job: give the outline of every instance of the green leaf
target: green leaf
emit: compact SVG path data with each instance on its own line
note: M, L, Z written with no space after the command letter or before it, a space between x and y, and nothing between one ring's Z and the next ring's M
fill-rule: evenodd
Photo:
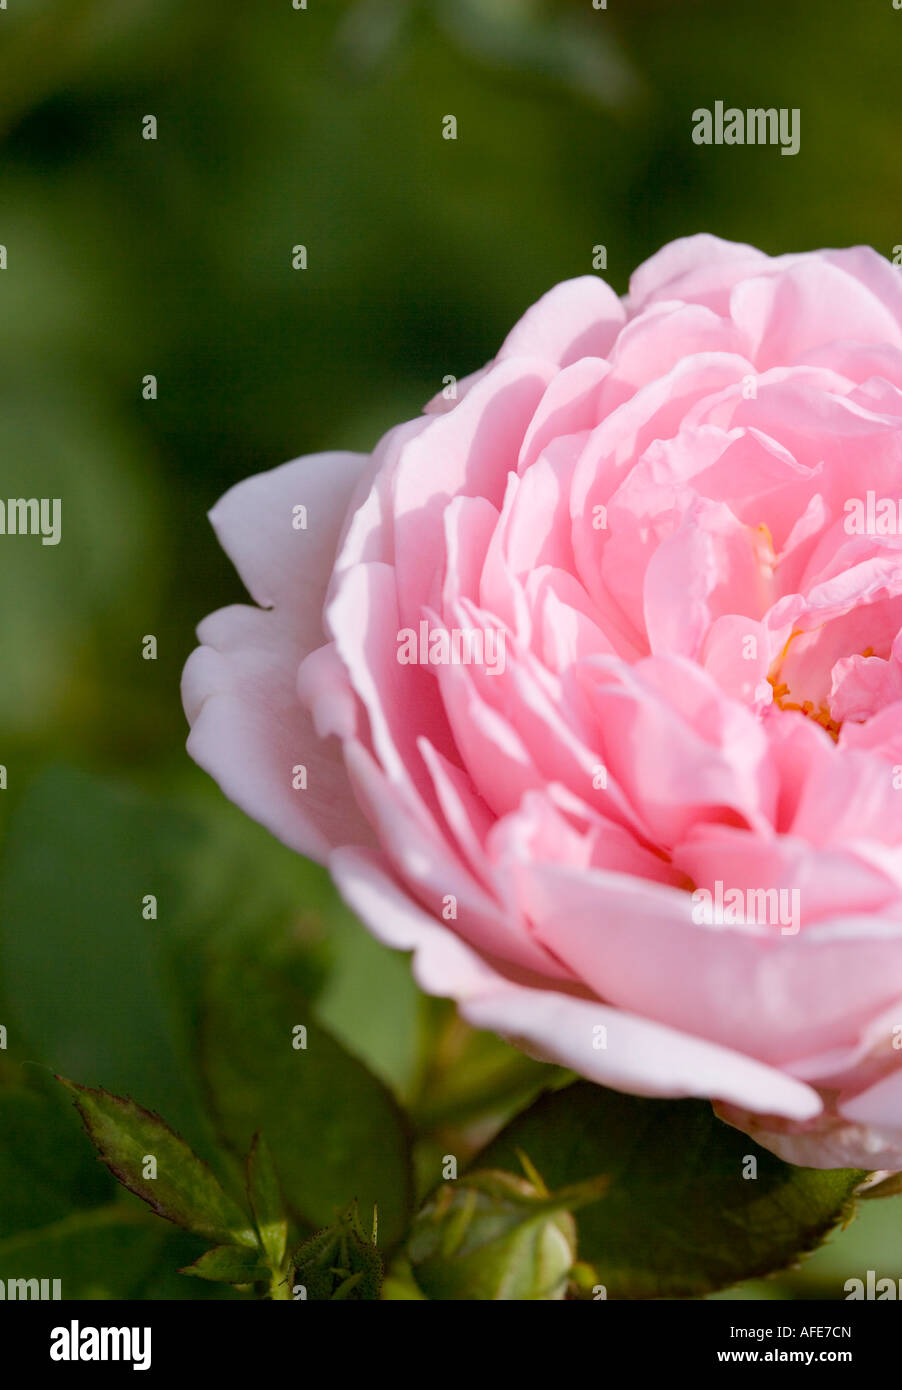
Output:
M238 969L223 969L213 982L203 1036L203 1064L216 1114L226 1139L240 1155L246 1153L254 1132L262 1130L272 1151L288 1207L311 1226L323 1226L355 1196L364 1211L378 1206L381 1237L387 1246L397 1241L406 1228L411 1199L409 1144L405 1121L388 1089L312 1018L309 1003L284 980L247 964Z
M286 1249L288 1224L284 1209L277 1175L269 1149L262 1135L258 1133L255 1137L247 1161L247 1186L248 1196L262 1245L273 1270L281 1269Z
M0 958L3 968L2 1022L8 1026L9 1056L31 1060L121 1094L137 1095L198 1142L202 1104L174 1028L173 981L161 948L174 903L182 894L185 848L193 822L148 800L64 768L44 773L26 792L13 815L3 859L3 880L0 895ZM146 893L157 896L159 920L145 920L141 904Z
M599 1281L613 1298L692 1297L779 1269L813 1249L853 1211L852 1193L864 1176L857 1170L809 1170L786 1164L716 1117L708 1104L698 1101L645 1100L580 1081L544 1095L508 1125L473 1161L480 1168L518 1169L517 1150L525 1149L551 1189L606 1173L611 1181L606 1197L578 1215L578 1254L595 1267ZM748 1156L756 1159L757 1177L744 1178Z
M62 1077L58 1078L73 1097L86 1128L101 1157L121 1184L142 1198L160 1216L209 1239L257 1248L257 1239L247 1219L235 1202L224 1192L209 1166L161 1119L129 1099L113 1096L102 1090L83 1087ZM150 1159L154 1160L155 1176L144 1176Z
M78 1116L51 1075L36 1068L17 1068L0 1059L0 1192L0 1278L60 1278L62 1298L162 1298L190 1296L207 1299L238 1296L229 1288L200 1284L175 1287L175 1270L199 1254L197 1238L159 1222L138 1200L124 1191L96 1158Z
M778 1297L833 1300L846 1298L846 1280L854 1278L865 1280L869 1269L874 1270L877 1278L888 1277L895 1281L902 1277L902 1202L894 1200L875 1200L858 1203L854 1220L845 1228L834 1233L829 1240L799 1266L763 1284L751 1285L749 1296L767 1296L775 1286Z
M204 808L203 817L64 767L45 771L25 792L12 814L0 880L0 1023L7 1027L9 1058L33 1061L118 1095L131 1095L162 1115L197 1149L210 1149L213 1136L193 1061L207 974L217 958L263 960L310 995L322 985L328 952L325 942L337 897L317 866L309 866L225 803ZM157 919L145 919L142 906L146 893L157 897Z
M270 1270L261 1262L257 1251L232 1245L220 1245L208 1251L192 1264L182 1269L180 1273L209 1281L240 1285L270 1279Z

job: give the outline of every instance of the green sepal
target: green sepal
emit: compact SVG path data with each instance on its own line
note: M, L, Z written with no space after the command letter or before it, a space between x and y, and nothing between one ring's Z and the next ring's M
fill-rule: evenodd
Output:
M355 1201L333 1225L317 1232L301 1245L292 1258L295 1274L295 1283L304 1285L309 1300L350 1301L376 1300L380 1297L383 1275L383 1262L375 1243L364 1233Z
M288 1225L277 1175L270 1151L262 1135L258 1132L254 1137L247 1161L247 1193L261 1242L271 1267L275 1271L280 1270L284 1260L287 1242Z

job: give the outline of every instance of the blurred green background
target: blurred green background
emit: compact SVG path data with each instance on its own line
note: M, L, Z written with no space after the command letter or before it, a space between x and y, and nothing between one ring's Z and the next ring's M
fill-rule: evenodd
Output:
M592 271L593 247L606 247L608 280L622 293L632 268L669 239L704 229L776 252L866 242L888 256L901 240L898 79L902 16L890 2L611 0L605 11L581 0L313 0L301 11L288 0L10 0L0 12L0 246L0 495L62 498L62 543L54 549L24 536L0 541L0 756L9 780L0 802L5 841L0 940L0 1018L11 1034L0 1072L15 1091L26 1056L153 1104L202 1147L204 1126L186 1064L206 972L224 955L267 955L319 1001L320 1017L406 1101L428 1092L444 1115L423 1122L438 1148L447 1117L485 1127L537 1084L541 1071L492 1040L467 1035L444 1008L416 999L404 960L380 951L336 905L326 882L231 812L186 756L177 682L199 618L243 594L204 517L230 483L307 451L341 447L367 450L388 426L416 413L450 372L460 377L488 359L523 310L556 281ZM902 1211L893 1203L874 1205L799 1271L747 1288L748 1297L842 1297L842 1281L867 1269L902 1275ZM788 159L775 148L697 148L690 140L692 109L728 104L801 108L801 153ZM0 1223L0 1245L67 1215L58 1193ZM151 923L123 919L140 893L160 892L162 947ZM135 1272L127 1293L188 1297L182 1284ZM454 1112L464 1093L479 1093L483 1117ZM122 1292L90 1270L79 1288ZM158 660L141 659L144 635L157 636ZM307 270L291 268L294 245L307 246ZM458 119L457 141L441 138L446 114ZM157 117L158 139L141 138L145 115ZM158 399L142 399L145 375L158 378Z

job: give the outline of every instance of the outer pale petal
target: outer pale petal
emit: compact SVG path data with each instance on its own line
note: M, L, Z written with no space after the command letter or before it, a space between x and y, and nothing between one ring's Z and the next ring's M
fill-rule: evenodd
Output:
M329 452L305 456L240 482L223 495L208 514L217 536L255 602L265 609L284 603L291 605L293 620L304 625L303 639L306 651L324 641L321 617L323 597L334 563L337 543L355 487L368 466L368 455L343 452ZM297 506L306 508L305 525L296 530L293 524Z
M865 914L848 916L785 936L777 925L711 925L693 922L690 894L623 875L594 870L577 872L557 864L526 863L521 871L525 897L530 903L535 936L595 992L615 1005L775 1065L854 1041L868 1020L902 995L902 924Z
M783 365L825 343L845 339L902 346L902 334L894 314L857 279L822 258L799 259L782 274L751 278L736 287L731 298L731 317L747 338L749 354L761 369Z
M559 283L532 306L509 334L498 355L498 360L513 357L537 357L560 367L566 367L584 357L606 357L626 317L622 304L610 287L598 277L588 275Z
M387 945L415 951L414 972L424 991L456 999L462 1014L473 1026L496 1031L539 1058L571 1068L591 1080L635 1094L660 1097L713 1096L757 1110L802 1120L819 1114L823 1105L812 1088L745 1056L608 1007L590 998L547 989L502 973L420 909L390 879L376 856L349 850L337 850L328 864L345 900ZM607 1047L597 1047L599 1025L607 1031Z
M629 307L633 315L655 300L681 300L706 303L720 313L726 311L731 287L748 276L758 274L773 263L769 257L749 245L731 242L703 233L672 241L637 268L630 279Z
M187 746L191 755L219 784L227 796L289 846L321 861L334 843L373 844L373 835L356 806L337 743L322 744L295 690L300 659L325 642L321 619L323 600L349 498L366 458L348 453L307 456L236 485L215 506L210 516L220 540L256 601L272 610L235 605L208 616L197 631L203 645L193 652L182 675L183 704L192 727ZM307 768L307 790L293 789L292 769L301 763ZM293 507L307 507L307 529L292 529Z
M902 1169L902 1129L878 1129L833 1118L809 1125L781 1125L775 1111L761 1107L762 1113L749 1113L754 1107L747 1110L716 1104L715 1109L721 1118L746 1133L758 1143L789 1163L811 1168L862 1168L870 1171Z

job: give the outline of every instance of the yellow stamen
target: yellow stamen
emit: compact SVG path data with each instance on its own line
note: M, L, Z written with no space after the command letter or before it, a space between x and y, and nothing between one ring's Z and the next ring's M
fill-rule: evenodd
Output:
M767 677L773 689L774 701L781 710L801 713L819 724L837 741L842 723L833 719L825 702L816 707L811 699L800 703L785 698L789 693L789 686L784 682L779 683L774 676Z

